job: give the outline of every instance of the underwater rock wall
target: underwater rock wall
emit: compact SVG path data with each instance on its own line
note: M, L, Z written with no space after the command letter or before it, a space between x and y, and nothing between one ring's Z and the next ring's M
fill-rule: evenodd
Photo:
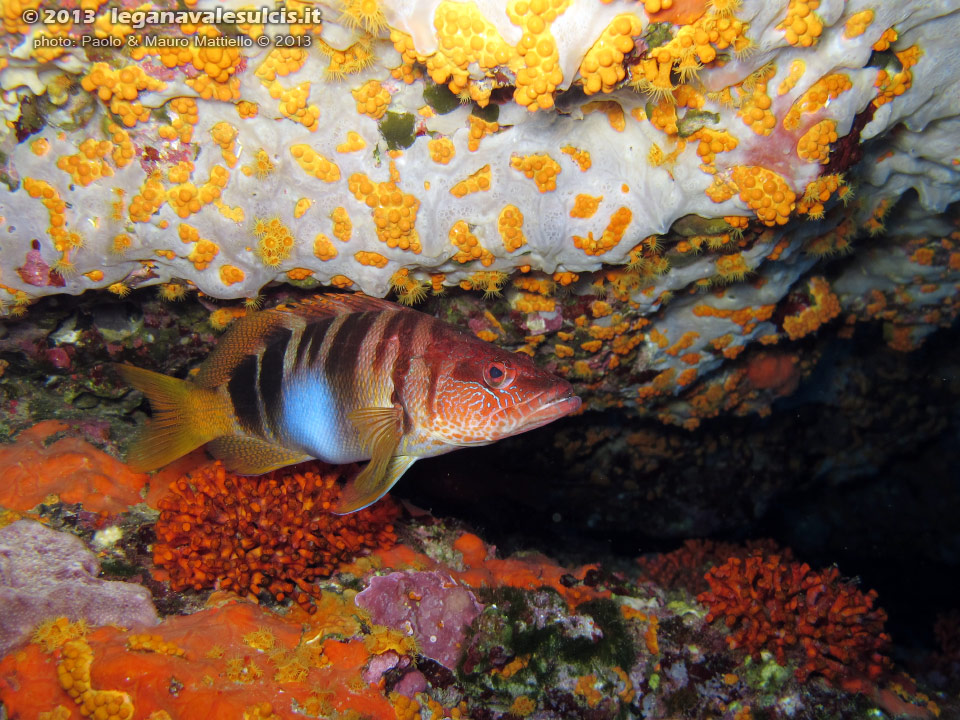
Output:
M162 296L175 300L194 288L215 299L254 298L270 282L358 289L412 303L454 284L477 293L469 327L480 336L523 351L580 384L588 406L635 405L668 422L690 426L719 413L761 411L796 384L804 359L789 349L756 362L732 364L745 348L801 339L834 319L886 321L889 344L906 351L955 318L960 265L956 218L946 210L960 195L956 56L949 49L960 28L960 14L946 5L912 2L618 2L398 3L288 4L308 22L290 24L162 23L165 18L119 14L130 7L83 4L65 24L24 23L36 1L5 5L1 82L3 171L0 298L14 315L39 296L106 288L122 296L135 287L159 284ZM240 6L202 0L188 7L221 12ZM479 294L504 297L486 316ZM826 261L854 252L843 264Z

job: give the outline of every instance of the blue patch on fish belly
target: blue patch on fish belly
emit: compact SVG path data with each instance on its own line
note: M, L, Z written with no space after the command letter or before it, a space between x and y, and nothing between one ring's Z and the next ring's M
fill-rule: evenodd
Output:
M303 451L327 463L342 464L368 459L370 455L364 455L358 445L355 432L346 416L346 409L338 408L334 393L319 377L300 377L293 379L283 390L283 425L290 442Z

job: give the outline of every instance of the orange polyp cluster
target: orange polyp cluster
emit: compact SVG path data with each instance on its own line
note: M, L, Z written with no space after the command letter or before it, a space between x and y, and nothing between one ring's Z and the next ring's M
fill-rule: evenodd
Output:
M180 218L187 218L192 214L197 213L206 205L210 204L219 199L222 190L226 185L229 178L229 172L222 166L216 165L211 168L209 181L198 188L191 182L184 182L170 189L167 194L167 200ZM131 204L131 214L134 209Z
M540 153L541 154L521 155L515 154L511 156L510 167L521 172L527 177L535 181L538 189L542 194L556 189L556 177L561 171L560 165L548 154Z
M90 670L93 662L93 653L88 643L82 639L68 642L63 648L60 661L57 666L57 674L60 685L74 700L80 707L80 713L86 717L93 717L97 720L128 720L133 717L134 707L128 694L118 691L96 690L92 687Z
M419 254L421 250L421 244L415 226L420 202L414 195L402 192L393 180L374 184L364 173L355 173L350 176L348 184L350 192L361 202L371 208L378 239L391 248L397 248Z
M355 259L362 265L383 268L389 263L388 258L376 252L364 251L357 251L354 255Z
M896 55L901 64L901 70L891 75L884 69L879 70L874 84L880 91L872 103L878 107L891 101L905 92L912 86L912 73L910 68L918 62L921 52L918 46L914 45L904 50L897 52Z
M378 120L385 114L390 102L390 94L381 84L378 80L372 79L351 92L356 102L357 112Z
M314 105L307 106L307 102L310 90L310 82L303 82L286 90L278 81L274 81L269 88L270 95L274 99L279 100L279 110L281 114L301 124L313 133L319 126L319 108Z
M804 194L797 206L799 212L807 214L813 219L818 219L822 217L824 212L824 203L828 201L832 194L840 188L845 187L842 176L838 174L829 174L809 183L805 190Z
M556 18L567 8L570 0L510 0L507 5L507 14L513 24L521 28L523 33L515 51L523 60L524 65L516 73L516 88L514 94L514 101L532 111L554 107L553 93L563 81L563 75L559 65L559 54L550 27Z
M166 200L166 193L158 174L150 174L141 186L140 191L131 201L128 212L131 222L148 222L153 215L159 210Z
M195 100L191 98L181 97L170 101L169 106L171 111L177 114L170 126L160 126L160 135L169 141L179 137L180 142L186 144L191 143L193 128L199 121L199 111ZM164 129L170 127L170 132L165 135Z
M269 219L257 219L254 224L253 233L259 238L256 250L256 255L265 266L276 267L289 256L296 242L291 230L277 217Z
M160 635L143 633L141 634L132 634L127 637L126 645L129 650L150 652L179 657L185 656L185 651L174 643L169 641L165 641Z
M875 14L872 9L865 9L850 16L844 26L844 38L853 38L862 35L874 20Z
M68 234L65 229L66 221L66 204L60 197L55 188L45 181L28 177L24 179L24 188L31 197L35 199L42 198L42 203L47 210L49 222L48 233L55 243L59 243L63 246L57 248L61 253L68 247Z
M547 277L530 275L532 276L524 276L517 278L512 281L513 286L526 292L533 293L537 293L541 295L548 296L552 294L555 288L555 283Z
M344 154L358 151L364 149L367 145L363 137L354 131L348 131L346 141L337 145L336 149L338 153Z
M70 175L74 182L85 187L103 177L109 177L113 175L113 170L104 159L113 149L113 144L107 140L98 141L93 138L89 138L79 145L79 154L61 156L57 162L57 167Z
M790 188L782 176L766 168L759 166L738 166L732 169L732 178L738 187L740 199L753 209L759 219L768 226L785 224L795 206L796 195Z
M428 149L432 160L436 163L446 165L452 160L456 153L454 145L450 138L443 138L431 139L428 144Z
M580 218L590 218L595 214L599 207L600 202L603 200L603 196L593 196L585 194L578 194L575 198L574 206L569 213L571 217Z
M221 149L222 156L228 167L233 168L237 162L237 157L235 154L235 143L238 133L238 129L226 121L222 121L215 124L211 129L211 137Z
M306 49L302 48L275 47L267 56L256 70L255 75L265 84L269 84L279 76L284 77L297 71L303 66L308 56Z
M741 253L735 253L728 255L723 255L718 257L715 264L718 276L725 282L738 282L743 280L750 271L750 267L747 264Z
M172 484L169 493L157 503L161 513L156 526L157 540L154 546L154 562L169 573L173 590L202 589L214 586L254 598L266 591L278 602L290 597L311 613L315 609L309 598L320 598L320 591L312 582L333 572L339 564L371 548L389 548L396 540L392 523L398 513L395 503L386 498L370 508L348 515L334 515L329 511L339 492L339 471L312 462L253 477L228 473L219 462L204 466Z
M561 146L561 152L571 157L577 164L582 172L586 172L591 167L592 163L591 157L589 152L570 145Z
M788 76L781 81L777 91L777 95L783 95L792 90L803 75L806 69L806 63L801 59L796 59L791 62Z
M451 228L449 232L450 241L458 250L453 259L461 263L465 263L478 260L486 267L490 266L495 259L491 252L481 246L478 239L470 230L468 223L463 220L458 220Z
M601 255L612 250L621 241L626 230L632 219L632 211L628 208L623 206L613 213L607 226L600 238L594 238L592 232L585 238L578 236L573 237L574 246L591 256Z
M556 301L552 298L545 297L536 293L521 292L513 299L512 303L513 307L521 312L527 313L540 312L551 312L555 310L556 306ZM556 353L559 357L563 357L561 348L565 348L565 346L557 345ZM572 356L573 351L566 347Z
M891 44L897 41L899 37L898 31L892 27L888 27L883 33L879 39L873 44L872 49L878 52L882 52L887 50L890 48Z
M702 128L690 136L690 140L699 140L696 152L705 165L714 165L716 154L733 150L738 146L738 139L726 131L707 128Z
M257 103L243 100L236 104L237 113L241 119L250 119L256 117L259 112L259 107Z
M751 94L745 97L738 113L743 121L747 125L758 135L769 135L776 125L776 118L771 111L772 101L766 90L768 81L775 74L775 68L772 64L751 76L752 88Z
M401 77L405 80L414 74L413 63L423 63L434 82L447 85L450 91L455 94L469 92L471 98L483 107L488 103L490 88L472 83L469 76L469 65L474 64L485 72L498 66L505 66L517 57L514 49L504 41L494 25L485 18L474 3L447 2L439 3L434 15L433 24L439 42L436 52L428 56L420 55L414 48L412 39L409 35L395 30L391 31L391 40L402 57L403 63L394 73L394 77Z
M503 243L505 248L508 252L513 252L526 244L526 238L522 229L524 217L521 211L515 205L506 205L498 216L497 226Z
M496 122L488 122L475 115L470 115L469 120L470 126L469 130L468 145L469 151L473 152L479 149L481 139L486 136L498 132L500 125Z
M783 328L792 341L814 332L821 326L839 315L841 308L838 298L831 290L829 282L823 277L818 276L810 279L809 283L810 293L813 304L795 315L785 317L783 321Z
M809 47L816 43L823 30L822 20L814 12L819 6L821 0L790 0L785 18L776 28L785 32L785 38L791 45L805 47Z
M325 182L330 183L338 181L341 177L339 167L309 146L303 143L291 145L290 150L291 154L301 168L310 175Z
M125 126L130 127L149 118L150 110L136 100L142 90L152 91L166 89L166 83L149 76L137 65L131 65L118 70L112 69L104 62L98 62L93 64L89 73L81 79L81 87L88 92L95 92L104 103L108 103L110 111L119 117Z
M600 37L583 57L579 70L583 83L584 92L589 95L601 92L608 93L613 91L619 83L624 80L625 74L623 63L624 56L634 49L633 37L641 35L643 26L639 18L631 14L624 14L616 17L604 30Z
M832 119L826 119L819 122L808 130L798 141L797 152L798 157L809 162L825 164L829 161L830 145L837 141L836 121Z
M456 197L461 198L472 193L489 190L491 186L492 173L490 164L486 164L478 170L463 180L458 182L450 188L450 193Z
M219 271L220 278L223 283L228 286L239 282L243 282L245 275L241 269L231 265L222 265Z
M800 125L801 114L816 112L825 106L827 102L836 99L842 93L852 88L852 83L847 75L840 73L835 73L821 78L804 93L794 104L783 119L783 127L788 130L796 130Z
M314 255L322 261L328 261L336 257L338 252L331 240L324 233L320 233L315 237L313 249Z
M336 207L332 212L330 216L334 224L333 235L342 242L347 242L351 239L352 233L352 223L346 209L342 207Z
M734 52L741 52L749 46L750 42L745 36L746 24L731 15L732 8L717 9L702 15L692 23L681 26L674 37L667 43L650 51L648 57L634 66L632 84L637 90L651 94L654 98L672 100L675 87L671 79L671 73L676 70L682 81L689 81L695 76L701 67L717 59L717 51L733 47Z
M7 34L27 34L30 30L30 26L22 20L23 13L28 10L36 10L40 5L40 0L7 0L0 9L2 13L3 28Z

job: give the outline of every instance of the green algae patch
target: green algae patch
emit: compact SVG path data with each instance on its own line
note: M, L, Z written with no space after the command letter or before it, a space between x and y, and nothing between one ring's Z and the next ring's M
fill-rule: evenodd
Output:
M439 85L431 83L426 83L423 92L423 98L426 104L439 114L443 115L453 111L461 105L459 98L453 93L449 89L446 85Z
M413 114L387 111L379 124L380 132L386 142L388 150L406 149L412 145L415 139L415 118Z

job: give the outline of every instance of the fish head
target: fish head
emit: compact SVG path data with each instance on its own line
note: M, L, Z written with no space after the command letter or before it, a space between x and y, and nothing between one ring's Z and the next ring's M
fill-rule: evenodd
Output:
M540 427L579 409L581 402L570 383L538 367L526 355L508 352L491 344L457 332L458 342L449 345L433 358L434 387L427 414L429 434L446 445L461 446L483 445Z

